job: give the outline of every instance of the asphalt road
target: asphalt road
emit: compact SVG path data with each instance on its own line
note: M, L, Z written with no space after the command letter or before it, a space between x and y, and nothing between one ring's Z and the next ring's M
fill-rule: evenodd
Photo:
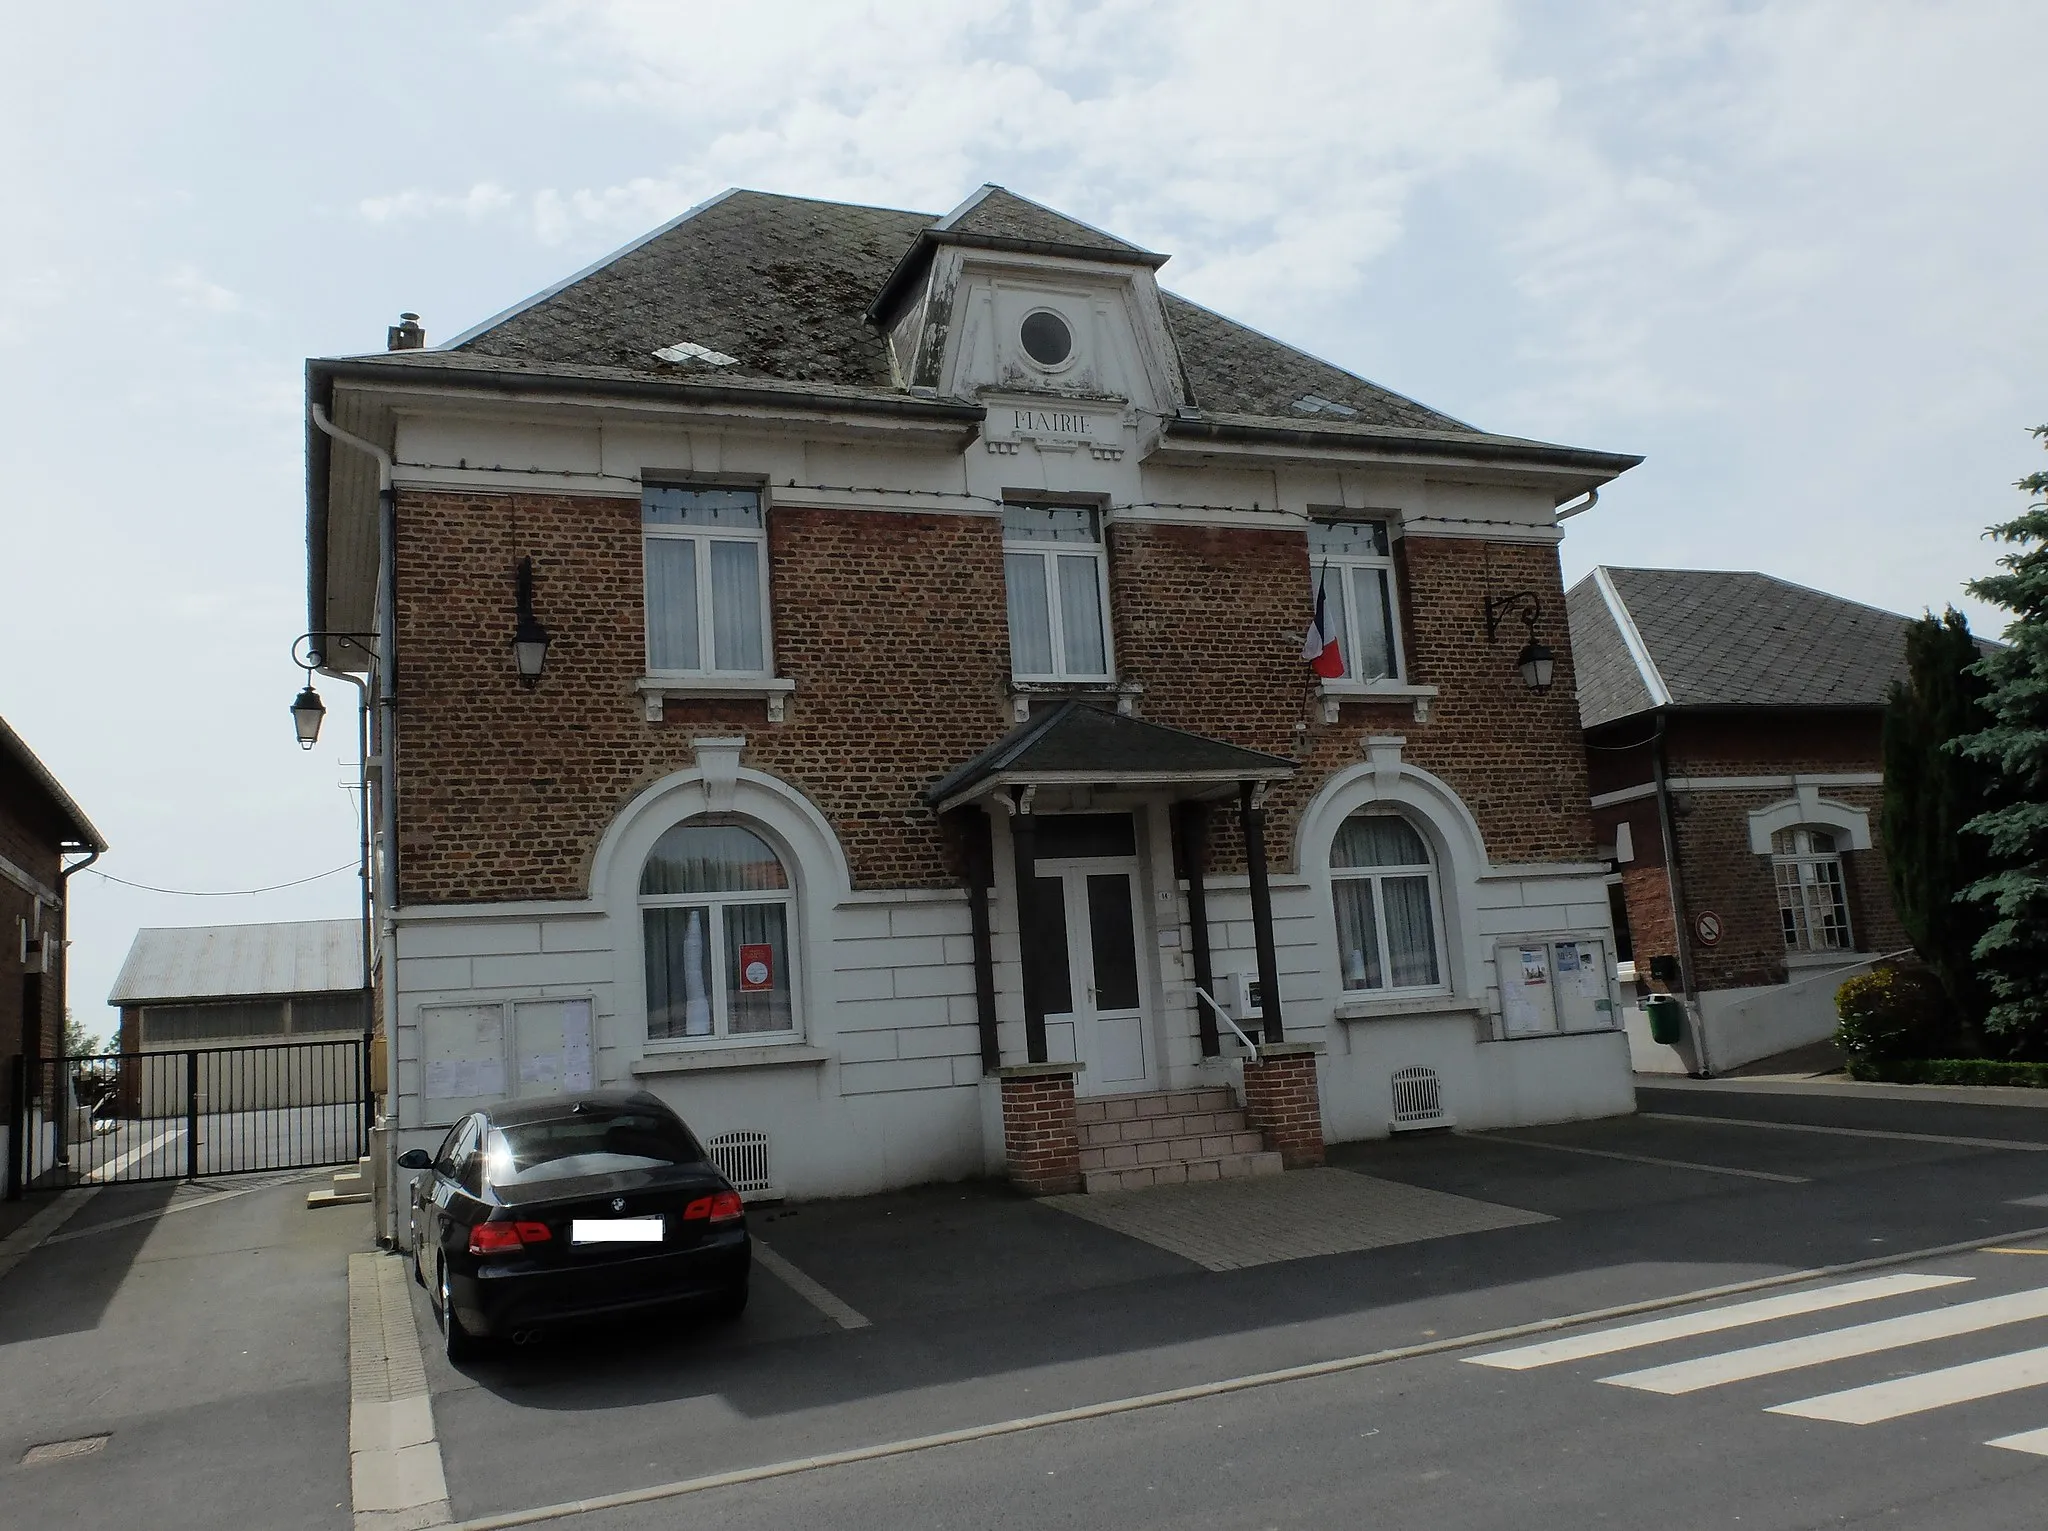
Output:
M1521 1226L1221 1271L997 1187L965 1185L755 1212L754 1232L776 1255L741 1323L716 1330L688 1322L561 1334L458 1370L426 1355L436 1446L456 1522L480 1525L595 1498L601 1507L527 1522L569 1528L871 1526L1490 1527L2037 1527L2048 1520L2048 1458L1993 1442L2048 1429L2048 1256L1994 1250L2047 1248L2048 1174L2048 1109L1677 1084L1642 1090L1642 1116L1495 1135L1424 1138L1334 1150L1341 1169L1543 1216ZM305 1212L304 1185L231 1181L101 1191L60 1234L0 1275L0 1524L349 1525L346 1254L369 1244L361 1209ZM31 1445L101 1435L98 1451L41 1465L20 1464ZM1478 1359L1568 1338L1580 1349L1512 1370ZM986 1438L906 1450L923 1437L978 1429ZM1761 1280L1768 1288L1687 1301L1684 1294ZM1632 1311L1557 1328L1556 1320L1619 1306ZM414 1291L418 1340L431 1347L433 1324ZM720 1487L704 1478L752 1468L759 1480ZM785 1470L827 1452L862 1459ZM1273 1382L1255 1378L1288 1367L1325 1369ZM1783 1282L1788 1273L1879 1264Z
M455 1514L483 1518L1121 1400L1814 1269L2047 1226L2048 1152L2048 1111L1646 1088L1638 1119L1340 1149L1335 1161L1361 1173L1550 1215L1555 1222L1218 1273L1046 1207L978 1188L947 1188L766 1214L756 1232L871 1326L848 1332L774 1281L738 1329L569 1335L456 1372L430 1358L435 1414ZM1506 1374L1447 1352L917 1451L568 1517L571 1526L1102 1526L1811 1526L1874 1523L1965 1528L2041 1525L2046 1460L1984 1443L2048 1424L2048 1386L1860 1426L1765 1413L1771 1405L2048 1344L2048 1315L1671 1398L1603 1383L1637 1364L1632 1355ZM1966 1282L1653 1347L1640 1364L1657 1364L2048 1285L2048 1258L1972 1253L1910 1262L1906 1274L1968 1276Z

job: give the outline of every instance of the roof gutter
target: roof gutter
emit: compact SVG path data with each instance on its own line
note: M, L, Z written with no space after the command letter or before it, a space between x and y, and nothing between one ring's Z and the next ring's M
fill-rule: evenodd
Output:
M1445 433L1389 431L1381 435L1173 417L1164 421L1164 435L1171 441L1294 446L1322 450L1340 449L1389 451L1406 455L1451 455L1471 460L1574 469L1616 476L1643 462L1642 456L1482 437L1463 438Z
M800 391L756 389L722 383L624 378L606 379L492 369L413 369L347 359L309 362L309 380L371 381L388 384L402 379L407 385L483 387L522 397L547 394L751 406L771 409L779 406L821 413L852 413L930 422L978 425L985 416L983 406L904 396L844 396Z

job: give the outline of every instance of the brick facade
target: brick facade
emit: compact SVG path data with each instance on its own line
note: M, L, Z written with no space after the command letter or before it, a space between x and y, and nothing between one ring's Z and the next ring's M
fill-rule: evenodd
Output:
M0 1059L28 1051L51 1057L61 1051L63 994L61 944L50 972L31 970L22 962L22 921L34 932L38 923L35 897L10 878L0 877ZM60 845L70 832L68 825L45 805L41 787L7 761L0 760L0 855L51 891L59 890ZM58 915L45 905L40 914L40 931L55 945L59 940Z
M1244 1108L1248 1125L1262 1133L1268 1148L1279 1153L1287 1169L1317 1166L1325 1162L1321 1104L1315 1050L1307 1045L1279 1044L1263 1049L1259 1061L1247 1059L1243 1066Z
M1665 744L1668 777L1683 783L1670 794L1680 891L1689 925L1707 910L1721 916L1723 938L1712 947L1690 940L1694 984L1704 991L1784 983L1789 973L1771 858L1750 849L1748 815L1792 796L1789 786L1701 786L1696 783L1762 777L1874 774L1881 770L1881 719L1875 712L1760 717L1737 714L1669 715ZM1595 810L1602 840L1612 844L1618 824L1629 824L1634 858L1623 868L1623 885L1637 964L1646 973L1650 957L1677 953L1656 801L1648 796ZM1854 947L1865 953L1897 951L1910 945L1892 907L1880 825L1881 786L1829 785L1819 788L1822 798L1868 812L1873 844L1869 850L1841 853ZM1593 791L1610 793L1654 779L1648 738L1655 724L1639 717L1596 730L1589 736Z
M1013 1185L1031 1195L1062 1194L1079 1190L1082 1185L1075 1106L1074 1072L1068 1065L1022 1065L1004 1070L1000 1083L1006 1172Z
M404 901L426 904L584 896L596 843L617 811L645 785L691 764L694 733L745 733L744 763L801 789L835 827L858 888L955 885L959 861L918 792L1012 726L1000 523L993 517L775 506L768 516L775 673L796 683L784 723L770 723L762 700L670 700L660 724L647 723L633 682L645 672L639 504L626 498L402 491L399 497L399 849ZM1410 679L1440 688L1424 723L1403 703L1349 704L1327 725L1298 652L1309 583L1307 544L1299 531L1125 523L1110 528L1111 614L1119 673L1144 685L1143 716L1302 761L1305 768L1269 802L1270 852L1286 867L1298 813L1332 771L1358 762L1365 735L1395 732L1407 738L1404 759L1443 778L1473 810L1495 862L1586 861L1594 850L1555 547L1420 537L1396 544ZM1484 599L1533 588L1547 613L1539 634L1559 652L1554 688L1535 697L1514 672L1520 625L1484 640ZM514 564L534 559L536 610L556 638L539 688L522 689L509 660ZM1220 874L1243 869L1234 815L1213 815L1211 865Z

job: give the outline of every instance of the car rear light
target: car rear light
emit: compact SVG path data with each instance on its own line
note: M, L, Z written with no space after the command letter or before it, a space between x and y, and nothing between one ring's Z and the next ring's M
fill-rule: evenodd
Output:
M480 1255L516 1250L526 1245L550 1241L552 1236L547 1224L536 1221L487 1222L476 1225L471 1229L468 1248L471 1254Z
M687 1205L684 1212L684 1220L707 1220L713 1224L728 1222L744 1216L744 1205L741 1197L735 1192L728 1190L694 1200Z

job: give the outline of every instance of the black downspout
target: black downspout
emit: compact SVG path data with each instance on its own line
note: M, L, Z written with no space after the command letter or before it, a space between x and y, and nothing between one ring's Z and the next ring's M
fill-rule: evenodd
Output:
M1035 974L1034 961L1041 946L1036 920L1035 821L1023 804L1016 804L1010 817L1018 914L1020 972L1025 1011L1027 1061L1040 1064L1049 1061L1042 987Z
M1271 899L1265 843L1261 785L1246 781L1240 785L1240 818L1244 837L1261 994L1261 1044L1284 1041Z
M957 811L956 818L964 835L980 1054L985 1075L1001 1067L995 993L993 948L989 896L993 875L991 828L986 813L970 806Z
M103 848L91 848L83 859L68 866L60 865L58 873L59 907L56 912L56 984L59 1025L57 1054L61 1057L65 1054L64 1026L69 1014L68 997L68 962L69 880L72 875L96 862L103 853ZM57 1138L56 1162L65 1165L69 1163L67 1135L69 1126L63 1081L53 1076L50 1088L54 1097ZM45 972L50 968L46 947Z
M1215 990L1206 903L1205 864L1207 825L1207 805L1196 800L1178 804L1178 823L1183 871L1188 885L1187 900L1191 933L1191 957L1197 988L1214 997ZM1198 996L1195 1004L1202 1057L1211 1059L1222 1054L1217 1016L1209 1003Z
M1699 1017L1686 907L1669 792L1665 746L1666 714L1660 709L1653 741L1653 776L1667 881L1667 893L1672 915L1675 953L1679 969L1680 988L1693 1014L1699 1078L1711 1073L1703 1023Z

